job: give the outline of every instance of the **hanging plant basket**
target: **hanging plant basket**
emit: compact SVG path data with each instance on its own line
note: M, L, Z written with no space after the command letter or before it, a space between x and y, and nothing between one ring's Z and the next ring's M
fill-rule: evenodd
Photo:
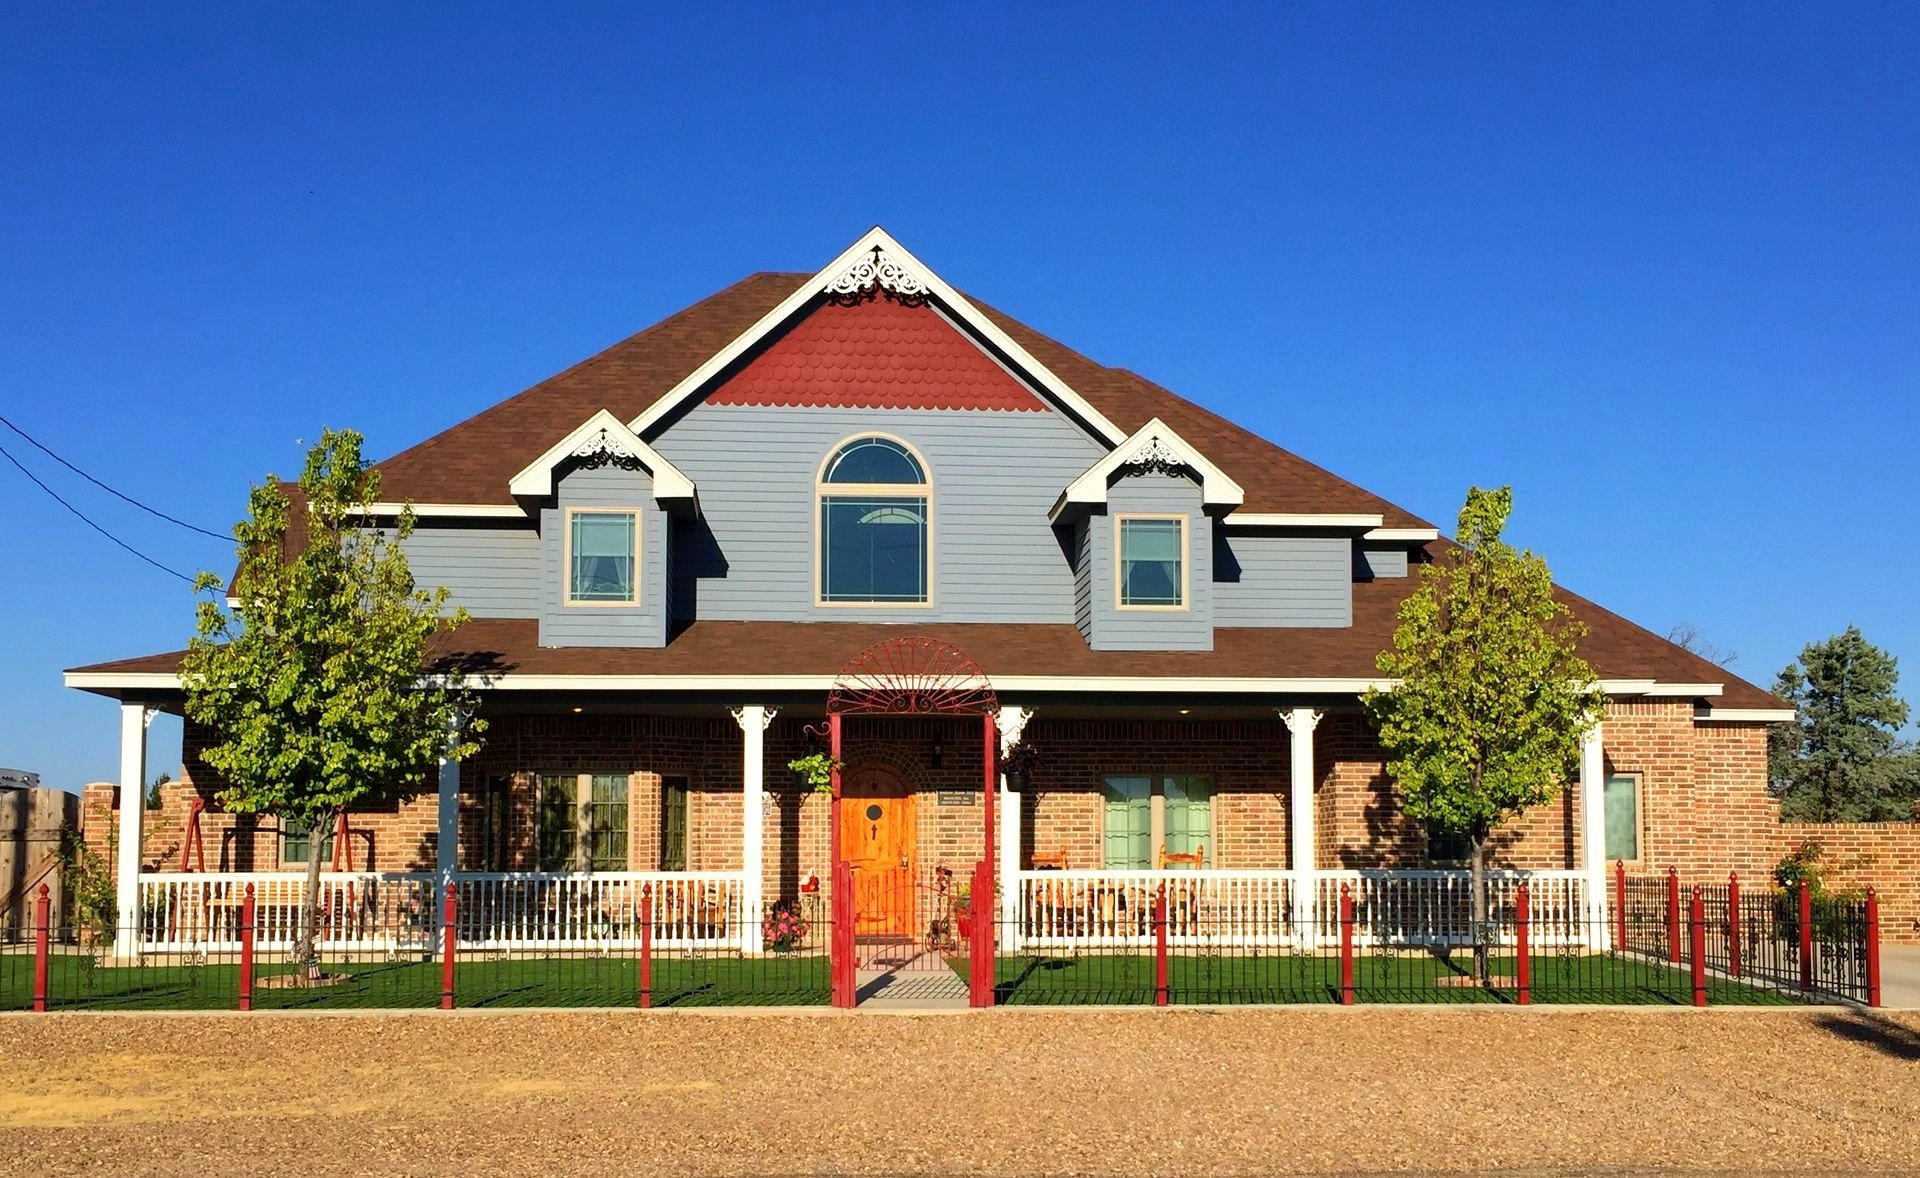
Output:
M788 762L788 767L794 773L796 782L817 792L830 792L834 773L845 768L845 763L824 752L813 752Z

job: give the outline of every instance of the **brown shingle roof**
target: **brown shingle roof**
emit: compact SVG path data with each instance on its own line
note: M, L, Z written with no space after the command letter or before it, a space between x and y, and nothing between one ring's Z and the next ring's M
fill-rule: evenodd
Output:
M511 503L507 481L558 439L601 407L631 421L808 279L806 274L763 273L752 276L380 464L383 499L432 503ZM1159 416L1244 488L1246 512L1378 513L1392 527L1428 526L1419 518L1131 372L1105 367L977 301L982 312L1115 424L1130 433Z
M536 619L476 619L452 636L445 654L448 663L476 672L554 675L831 675L867 645L906 633L944 639L972 656L989 676L1269 678L1370 678L1376 676L1375 655L1390 643L1399 603L1418 581L1412 577L1355 584L1353 626L1345 628L1217 628L1214 651L1093 651L1072 624L927 623L908 627L868 623L696 621L663 648L541 647ZM1650 679L1665 683L1723 683L1725 691L1712 702L1722 708L1777 708L1786 706L1772 696L1577 595L1559 592L1591 631L1580 651L1603 679ZM179 651L77 668L78 672L170 672L178 669Z

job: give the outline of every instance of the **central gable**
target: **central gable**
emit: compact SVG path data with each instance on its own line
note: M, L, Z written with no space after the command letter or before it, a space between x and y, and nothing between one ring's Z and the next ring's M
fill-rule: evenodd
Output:
M870 292L868 297L826 300L706 397L707 404L831 408L1047 411L1039 398L923 299L902 298L890 291Z

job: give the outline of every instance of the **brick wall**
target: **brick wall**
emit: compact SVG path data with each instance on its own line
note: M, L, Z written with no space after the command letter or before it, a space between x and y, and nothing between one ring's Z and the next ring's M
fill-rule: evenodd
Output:
M1880 896L1883 940L1920 944L1920 822L1895 823L1817 824L1785 823L1775 829L1779 841L1771 855L1775 861L1810 840L1822 847L1822 863L1833 886L1844 888L1874 887Z

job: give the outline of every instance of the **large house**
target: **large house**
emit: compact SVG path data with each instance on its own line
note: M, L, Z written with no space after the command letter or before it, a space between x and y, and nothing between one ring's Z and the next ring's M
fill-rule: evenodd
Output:
M385 515L410 502L420 517L407 546L416 579L447 587L476 620L457 632L443 669L470 676L490 725L482 751L443 771L438 794L380 813L354 813L333 833L221 814L188 727L184 776L156 812L115 800L110 788L89 794L90 831L117 824L122 878L140 872L144 888L121 890L126 921L185 872L293 872L316 854L353 873L420 873L421 878L650 880L675 904L719 908L689 934L761 948L760 912L849 865L860 930L909 935L935 880L964 877L984 857L1018 921L1050 879L1148 880L1161 871L1193 872L1310 920L1329 880L1456 865L1459 851L1403 815L1360 701L1389 642L1397 609L1443 541L1434 526L1128 370L1106 367L959 292L878 228L815 273L757 273L380 464ZM1582 652L1602 677L1610 705L1563 797L1499 832L1497 858L1555 883L1574 910L1602 904L1607 865L1762 871L1776 851L1777 815L1766 789L1766 725L1793 717L1766 691L1571 593L1562 594L1591 631ZM150 711L181 709L178 651L72 669L69 685L122 701L123 768L117 797L138 799ZM787 768L806 752L837 748L846 765L833 792L820 793Z

